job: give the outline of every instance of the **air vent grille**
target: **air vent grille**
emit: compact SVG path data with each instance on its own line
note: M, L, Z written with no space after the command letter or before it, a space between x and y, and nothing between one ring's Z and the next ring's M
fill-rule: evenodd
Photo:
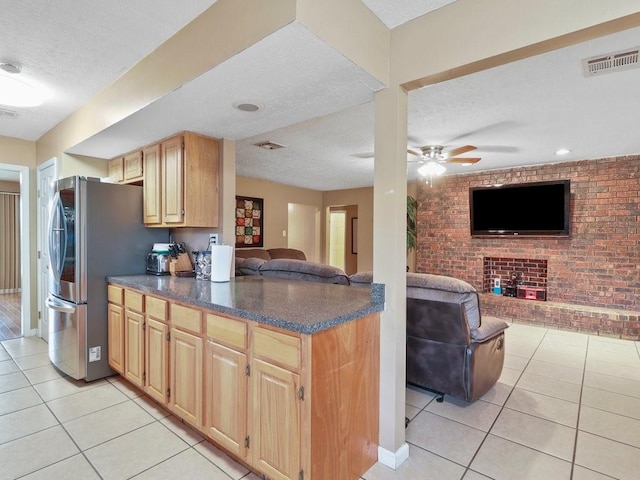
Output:
M16 111L13 111L5 109L0 108L0 118L5 119L17 119L19 115Z
M287 148L283 145L279 144L269 141L265 141L254 144L254 145L262 148L270 150L274 150L282 148Z
M582 60L584 75L588 77L598 76L604 73L608 73L636 68L640 68L639 57L639 53L640 47L619 52L602 55Z

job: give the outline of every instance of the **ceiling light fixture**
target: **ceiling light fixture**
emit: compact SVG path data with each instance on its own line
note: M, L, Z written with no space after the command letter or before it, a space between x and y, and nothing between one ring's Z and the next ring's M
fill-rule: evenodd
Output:
M433 176L441 176L447 169L441 164L432 160L427 162L423 166L419 167L417 171L421 176L428 177L428 182L432 187Z
M565 148L562 148L558 150L553 154L560 156L566 155L570 153L572 151Z
M0 104L8 106L19 107L31 107L41 105L44 100L44 95L33 86L16 78L10 76L0 75ZM6 62L0 62L0 69L12 75L20 74L21 70L21 66Z

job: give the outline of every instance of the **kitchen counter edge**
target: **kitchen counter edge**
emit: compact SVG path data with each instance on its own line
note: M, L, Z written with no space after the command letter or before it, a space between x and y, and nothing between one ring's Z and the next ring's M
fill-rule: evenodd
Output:
M237 277L228 282L218 284L204 280L197 280L193 278L167 276L161 277L146 275L128 275L106 277L107 282L119 286L132 289L221 313L303 334L313 334L350 321L384 310L385 292L385 284L373 283L369 285L352 285L348 286L260 277ZM311 312L307 306L293 302L287 302L280 312L266 312L262 309L249 306L237 306L225 305L206 295L202 295L202 288L197 295L186 295L184 291L189 291L194 286L201 287L210 285L213 292L218 288L222 289L239 285L239 281L244 287L248 286L263 294L262 284L279 284L286 288L293 285L298 288L304 288L306 294L310 300L315 292L318 297L322 293L321 304L331 306L331 312L317 311ZM331 294L331 287L351 289L370 293L367 301L354 306L340 306L339 302L333 302L326 296ZM157 282L162 278L172 280L165 282Z

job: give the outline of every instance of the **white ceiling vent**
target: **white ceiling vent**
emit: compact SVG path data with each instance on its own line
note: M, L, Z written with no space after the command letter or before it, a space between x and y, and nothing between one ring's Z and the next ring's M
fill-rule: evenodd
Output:
M585 77L591 77L607 73L640 67L639 58L639 47L627 50L594 57L582 60L583 69Z
M17 119L19 115L16 111L9 110L1 108L0 109L0 119Z
M270 150L274 150L282 148L286 148L284 147L286 146L269 141L264 141L254 144L254 145L262 148Z

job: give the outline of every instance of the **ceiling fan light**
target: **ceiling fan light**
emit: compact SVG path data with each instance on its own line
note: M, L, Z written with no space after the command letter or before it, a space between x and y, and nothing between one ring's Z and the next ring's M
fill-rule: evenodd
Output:
M5 76L0 76L0 104L9 106L20 107L29 107L41 105L44 100L44 95L34 87L20 80Z
M444 166L439 163L432 161L430 161L419 167L417 171L420 175L425 176L439 176L443 174L446 170Z
M555 155L560 156L566 155L570 153L571 152L570 150L565 148L561 148L555 152Z

